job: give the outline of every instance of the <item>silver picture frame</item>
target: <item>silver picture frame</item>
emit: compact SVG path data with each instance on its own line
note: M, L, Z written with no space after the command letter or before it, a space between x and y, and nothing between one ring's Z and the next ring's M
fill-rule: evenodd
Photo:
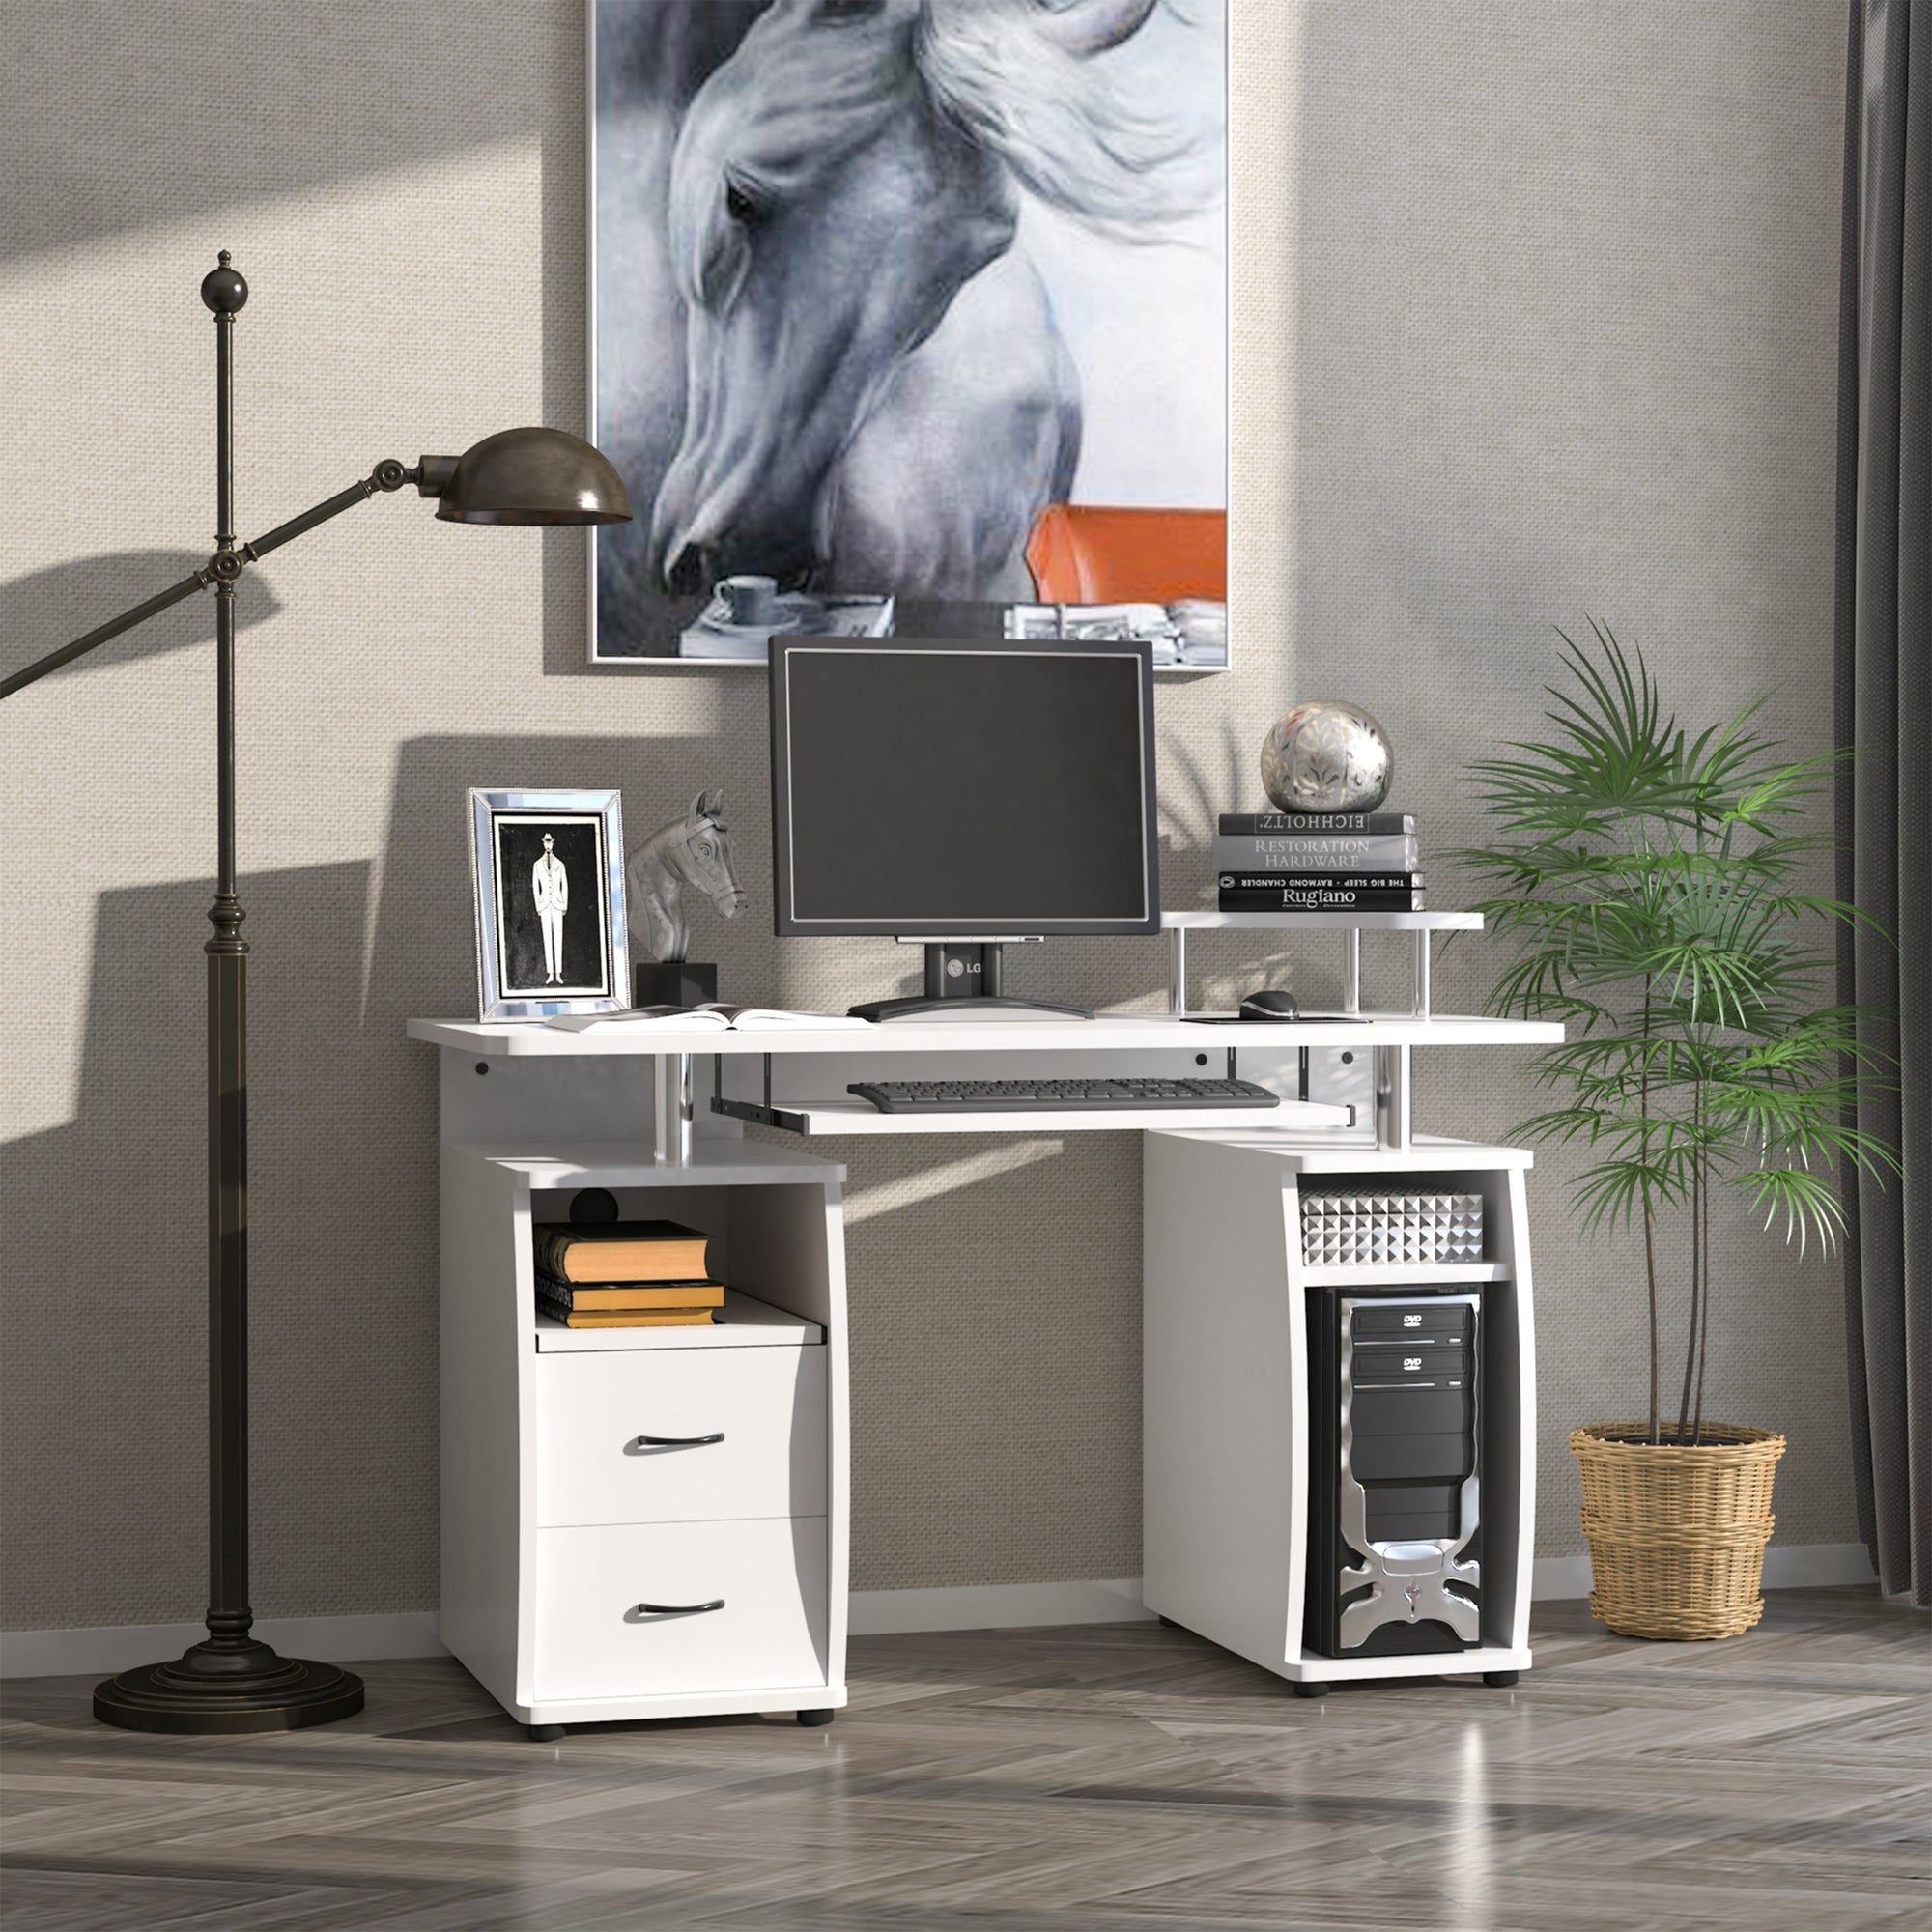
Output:
M613 790L539 790L509 787L473 787L469 789L469 837L476 943L478 1018L486 1021L620 1011L627 1008L628 945L620 792Z

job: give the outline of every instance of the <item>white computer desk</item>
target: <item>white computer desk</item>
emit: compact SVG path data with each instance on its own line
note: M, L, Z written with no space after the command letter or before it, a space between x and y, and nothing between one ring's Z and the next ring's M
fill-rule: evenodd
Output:
M1525 1665L1533 1494L1534 1359L1522 1151L1421 1134L1410 1120L1412 1049L1542 1045L1561 1039L1558 1026L1429 1011L1427 932L1473 915L1322 921L1344 934L1345 995L1353 1003L1362 928L1416 933L1412 1009L1321 1020L1201 1027L1173 1012L694 1034L645 1021L577 1035L536 1024L414 1019L408 1034L440 1051L441 1165L442 1630L446 1644L514 1715L547 1736L559 1724L789 1708L817 1722L843 1704L849 1457L841 1165L801 1144L836 1135L1144 1132L1146 1602L1309 1691L1338 1677L1440 1672L1442 1658L1318 1658L1301 1641L1309 1465L1302 1404L1308 1351L1302 1291L1322 1279L1300 1255L1296 1193L1303 1176L1452 1176L1486 1194L1492 1260L1396 1271L1403 1281L1486 1283L1490 1478L1483 1644L1451 1667L1506 1675ZM565 1217L576 1190L608 1187L626 1215L666 1216L705 1230L733 1294L725 1330L567 1331L533 1312L531 1226ZM876 1078L1223 1074L1231 1069L1289 1095L1278 1108L884 1115L846 1093L849 1081ZM1185 1006L1185 933L1204 925L1280 926L1267 918L1171 914L1172 1006ZM620 1449L654 1426L684 1445L643 1456ZM785 1131L784 1141L745 1138L748 1117ZM690 1613L641 1615L654 1593Z

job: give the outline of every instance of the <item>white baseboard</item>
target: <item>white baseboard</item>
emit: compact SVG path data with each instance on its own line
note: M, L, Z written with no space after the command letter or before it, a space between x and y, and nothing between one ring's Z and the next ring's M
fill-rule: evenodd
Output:
M1774 1541L1765 1551L1762 1584L1766 1589L1834 1586L1875 1582L1876 1578L1868 1552L1862 1544L1782 1546ZM1532 1601L1546 1601L1587 1598L1593 1585L1589 1555L1581 1553L1573 1556L1535 1559L1532 1580Z
M1531 1592L1532 1601L1582 1599L1589 1595L1592 1585L1591 1564L1587 1553L1565 1557L1536 1558L1533 1563Z
M852 1592L848 1627L854 1635L1125 1622L1151 1617L1141 1602L1138 1577L1040 1583ZM0 1633L0 1679L110 1673L178 1655L206 1633L198 1623ZM261 1620L257 1633L284 1655L345 1662L441 1655L435 1611ZM1771 1589L1868 1583L1875 1579L1865 1548L1857 1544L1781 1547L1775 1542L1766 1551L1764 1586ZM1588 1596L1591 1578L1587 1555L1536 1559L1532 1581L1533 1600L1579 1599Z
M853 1592L849 1600L849 1630L854 1635L1133 1621L1153 1616L1142 1604L1139 1577L1116 1579Z
M113 1673L176 1657L207 1634L204 1625L185 1623L0 1633L0 1678ZM334 1662L443 1655L435 1610L394 1613L257 1620L254 1633L283 1655Z
M1774 1541L1766 1549L1763 1577L1764 1588L1825 1587L1877 1582L1868 1548L1860 1543L1811 1546L1780 1546Z

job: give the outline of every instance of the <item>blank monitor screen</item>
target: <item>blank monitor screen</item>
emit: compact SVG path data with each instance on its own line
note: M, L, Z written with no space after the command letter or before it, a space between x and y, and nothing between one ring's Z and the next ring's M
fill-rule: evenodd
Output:
M1145 643L980 642L899 639L772 639L772 724L778 932L784 934L885 933L912 938L1146 932L1158 930L1151 647Z

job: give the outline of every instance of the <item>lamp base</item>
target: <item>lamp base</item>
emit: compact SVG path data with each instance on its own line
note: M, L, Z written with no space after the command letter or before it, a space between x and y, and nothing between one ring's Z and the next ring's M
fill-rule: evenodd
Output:
M348 1718L364 1708L363 1681L334 1664L281 1658L271 1647L251 1639L213 1638L194 1646L176 1661L128 1670L97 1686L92 1706L97 1720L129 1730L185 1735L243 1734L293 1730Z

